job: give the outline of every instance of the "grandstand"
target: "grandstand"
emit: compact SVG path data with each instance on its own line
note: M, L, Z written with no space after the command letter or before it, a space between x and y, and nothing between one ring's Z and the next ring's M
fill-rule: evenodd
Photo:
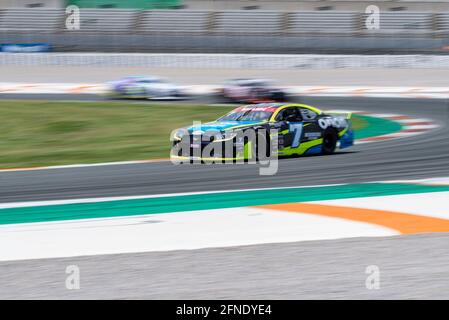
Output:
M282 32L284 15L279 12L275 12L259 11L255 12L245 11L226 11L222 12L216 12L212 21L210 32L221 34L230 34L228 35L237 34L278 34Z
M181 4L181 0L125 0L127 1L119 0L68 0L65 4L71 5L75 5L81 8L105 8L110 9L114 8L118 9L122 8L135 9L157 9L178 8Z
M137 33L154 34L215 34L226 35L277 34L281 35L304 34L326 35L335 33L359 35L364 32L374 35L402 33L412 35L425 33L432 34L443 34L449 31L449 15L444 13L392 12L381 13L381 26L379 30L366 30L364 21L368 17L362 12L318 11L302 12L258 11L232 10L228 11L160 10L114 9L80 9L81 32L92 33L124 33L133 34ZM5 9L0 11L0 31L12 33L24 31L43 31L55 33L74 32L65 29L65 13L63 9L28 8L24 9Z
M244 10L285 11L289 12L296 11L352 11L363 12L368 5L376 5L383 11L404 11L427 12L447 12L449 8L449 0L185 0L184 3L186 8L190 10L213 10L217 11L230 10Z
M64 8L69 5L75 5L81 8L105 8L111 9L115 8L118 9L122 8L127 9L143 9L147 10L152 9L158 9L179 8L182 4L182 0L109 0L0 0L0 9L19 8Z
M128 1L120 0L0 0L0 9L13 8L63 8L71 4L77 5L81 8L117 8L152 10L157 9L185 9L195 11L201 10L212 11L253 10L294 12L303 11L326 11L363 12L368 5L376 4L383 11L403 11L426 12L449 12L449 0L336 0L126 0Z
M0 11L0 29L1 31L13 33L18 32L56 32L60 29L63 22L64 16L63 17L64 12L60 9L48 9L34 8L32 9L9 9Z
M322 12L318 11L316 12L310 11L312 12L297 12L289 14L286 18L287 24L286 22L285 32L289 34L296 34L313 33L317 34L322 33L335 33L339 34L346 33L352 33L357 32L360 28L360 16L354 12Z
M311 50L396 51L437 51L449 45L449 14L436 12L394 11L381 12L379 30L367 30L365 24L367 16L364 11L314 10L306 11L256 10L215 10L169 9L147 10L140 8L80 8L80 30L68 30L65 25L66 16L64 8L48 8L44 7L0 9L0 43L21 43L38 42L51 44L56 51L156 51L177 52L181 51L202 52L307 52ZM69 0L82 5L84 0ZM102 0L96 4L114 0ZM314 3L324 3L320 1L308 1Z
M136 31L143 33L164 34L176 33L177 34L185 33L189 34L198 34L207 33L211 24L211 20L213 16L210 11L198 11L184 10L180 11L166 10L156 10L154 11L145 11L141 14L139 23L137 23L138 27Z
M132 30L136 27L138 16L138 11L130 9L80 9L80 23L81 27L80 32L93 33L132 33Z

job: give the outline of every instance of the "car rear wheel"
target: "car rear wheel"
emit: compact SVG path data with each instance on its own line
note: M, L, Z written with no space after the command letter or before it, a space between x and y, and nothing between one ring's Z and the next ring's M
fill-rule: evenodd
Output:
M337 145L338 137L337 133L335 129L326 129L326 130L323 135L322 152L322 154L326 155L333 154L335 151Z

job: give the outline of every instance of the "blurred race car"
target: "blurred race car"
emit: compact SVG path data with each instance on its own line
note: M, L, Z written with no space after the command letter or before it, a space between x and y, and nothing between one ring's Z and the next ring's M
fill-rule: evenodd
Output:
M183 92L180 86L170 83L163 79L157 77L145 76L129 76L119 80L108 83L109 88L108 92L112 97L143 99L180 99L188 97Z
M343 149L353 145L354 137L352 128L351 113L326 113L317 108L302 104L263 103L261 104L247 105L235 109L226 115L213 122L177 129L171 138L172 142L171 159L216 161L257 159L261 157L313 154L332 154L338 148Z
M264 79L232 79L222 88L218 92L226 99L235 102L248 102L253 103L274 101L275 102L285 102L286 94L283 90L272 85L272 80Z

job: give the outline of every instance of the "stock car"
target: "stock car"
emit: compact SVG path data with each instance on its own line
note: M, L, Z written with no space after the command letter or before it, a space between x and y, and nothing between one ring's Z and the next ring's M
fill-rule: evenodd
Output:
M155 100L160 99L176 99L187 98L181 87L166 81L167 80L152 76L129 76L119 80L108 83L108 94L113 97L123 98L146 99L151 99Z
M325 112L315 107L303 104L279 103L264 103L242 106L237 108L215 121L179 129L173 132L171 138L172 144L171 159L188 160L223 161L233 160L255 160L273 156L304 155L321 154L328 155L333 153L338 148L342 149L352 146L354 141L354 134L352 128L351 113Z
M220 88L218 93L227 100L234 102L239 102L252 103L272 101L277 102L283 102L286 97L286 93L280 88L276 87L272 84L273 80L263 79L246 79L234 79L230 80L221 88Z

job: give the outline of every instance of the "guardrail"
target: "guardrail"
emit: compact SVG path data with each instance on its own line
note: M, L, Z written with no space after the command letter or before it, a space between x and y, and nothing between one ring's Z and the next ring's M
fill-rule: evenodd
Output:
M23 53L1 53L0 58L0 65L43 66L79 66L120 67L130 66L143 67L188 68L195 69L199 68L222 69L305 69L348 68L442 68L449 68L449 56L439 55L294 55L262 54L115 54L93 53Z

